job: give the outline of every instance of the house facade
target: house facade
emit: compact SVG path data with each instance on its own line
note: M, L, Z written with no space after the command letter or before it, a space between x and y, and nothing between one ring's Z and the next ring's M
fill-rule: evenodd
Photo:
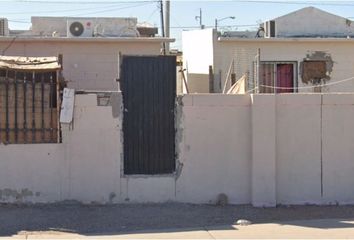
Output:
M34 57L57 56L60 54L63 56L63 75L68 87L76 89L95 90L117 90L117 80L119 77L119 55L160 55L163 42L172 42L173 39L154 37L140 37L140 35L134 34L137 30L136 23L136 19L126 19L114 18L106 19L94 18L91 23L89 19L78 18L50 17L32 17L32 30L23 32L19 34L0 36L0 55ZM69 36L66 31L69 26L69 21L74 22L79 22L84 21L89 21L92 25L91 34L79 36ZM129 26L128 30L122 31ZM81 34L86 34L86 30Z
M221 92L231 87L230 75L233 75L236 80L247 74L246 91L260 93L307 92L352 92L354 88L354 71L352 67L353 63L349 57L353 52L354 42L352 38L353 28L350 20L330 14L315 8L309 7L267 22L261 25L259 37L249 38L219 36L213 29L199 30L188 32L183 32L183 43L188 82L192 92L210 92L210 74L209 65L213 70L212 76L214 92ZM272 26L272 33L267 29L265 25ZM196 46L195 42L205 42ZM200 61L194 53L198 54ZM191 45L195 45L196 51Z

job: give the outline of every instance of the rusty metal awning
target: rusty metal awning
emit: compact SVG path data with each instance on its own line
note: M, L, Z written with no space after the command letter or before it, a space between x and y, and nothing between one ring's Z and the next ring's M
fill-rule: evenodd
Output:
M23 71L29 70L33 71L34 70L38 71L43 70L56 70L61 69L61 66L59 62L57 57L30 57L8 56L0 56L0 69L2 69L25 70Z

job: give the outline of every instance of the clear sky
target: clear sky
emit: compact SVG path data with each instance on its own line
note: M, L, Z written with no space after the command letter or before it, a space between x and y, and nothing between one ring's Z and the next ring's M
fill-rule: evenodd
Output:
M354 17L354 1L330 1L326 0L322 1L318 0L307 1L295 0L237 0L193 1L171 0L171 36L177 40L171 47L177 48L181 48L181 31L198 28L199 24L195 17L199 15L199 9L202 9L203 24L207 27L213 27L216 18L219 19L234 15L235 19L225 19L219 23L219 29L226 30L255 30L258 23L270 19L280 16L307 6L314 6L326 11L348 18ZM137 17L139 22L148 22L160 28L160 18L158 1L148 0L86 0L14 0L10 1L4 0L0 0L0 17L5 17L9 19L9 25L10 29L30 29L30 16L63 16L96 17Z

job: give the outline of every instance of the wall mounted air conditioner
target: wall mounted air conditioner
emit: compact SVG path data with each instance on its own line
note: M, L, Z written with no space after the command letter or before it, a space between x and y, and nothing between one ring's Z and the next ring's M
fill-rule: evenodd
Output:
M9 35L8 20L5 18L0 18L0 36L7 36Z
M94 30L93 21L88 19L87 20L83 19L68 19L67 22L67 37L92 37L93 35Z
M271 38L275 37L276 33L275 25L275 21L273 20L269 21L268 21L264 23L264 33L265 31L264 36L266 38Z

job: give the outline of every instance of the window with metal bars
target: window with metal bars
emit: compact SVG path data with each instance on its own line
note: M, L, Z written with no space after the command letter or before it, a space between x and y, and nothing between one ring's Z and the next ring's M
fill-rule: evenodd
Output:
M58 72L54 70L23 71L7 69L0 69L0 143L5 144L51 143L56 143L60 142L60 128L58 119L59 115L59 97Z

